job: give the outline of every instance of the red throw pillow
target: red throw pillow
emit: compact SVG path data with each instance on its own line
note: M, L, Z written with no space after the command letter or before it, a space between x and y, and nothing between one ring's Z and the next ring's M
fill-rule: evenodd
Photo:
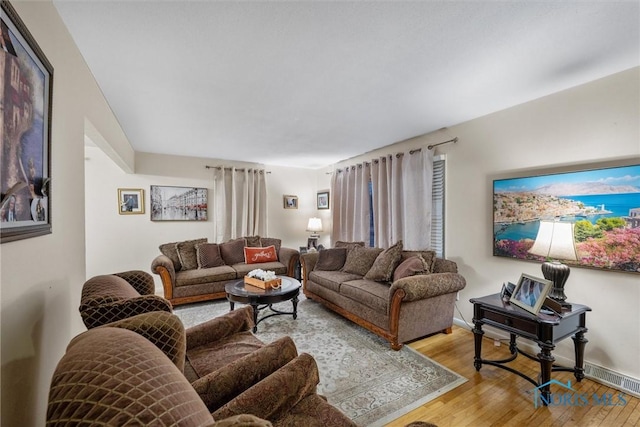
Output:
M278 260L277 254L274 245L266 247L244 247L244 252L245 264L252 264L270 262L277 262Z

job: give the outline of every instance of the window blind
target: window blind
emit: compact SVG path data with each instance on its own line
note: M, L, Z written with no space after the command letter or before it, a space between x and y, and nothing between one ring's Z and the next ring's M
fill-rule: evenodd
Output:
M431 249L435 251L438 257L444 257L444 237L445 191L445 162L446 158L443 154L434 158L433 165L432 203L431 243Z

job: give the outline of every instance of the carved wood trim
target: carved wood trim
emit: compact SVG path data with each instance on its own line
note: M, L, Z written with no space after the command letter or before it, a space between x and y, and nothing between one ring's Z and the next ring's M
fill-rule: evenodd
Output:
M161 266L156 266L155 273L160 275L164 291L164 298L171 301L173 296L173 286L171 281L171 277L169 272L166 268Z
M223 292L210 293L201 295L188 296L175 298L171 299L170 301L174 307L178 305L211 300L220 299L226 298L226 294L223 290Z

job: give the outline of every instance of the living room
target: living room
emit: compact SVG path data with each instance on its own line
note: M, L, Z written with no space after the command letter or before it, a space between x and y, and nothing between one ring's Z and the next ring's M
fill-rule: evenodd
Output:
M52 234L1 245L2 345L2 423L8 425L43 425L51 374L71 338L85 329L77 310L82 283L93 275L132 269L148 269L161 243L201 237L213 238L211 221L179 223L151 222L148 215L117 215L117 188L144 188L147 206L150 185L172 185L211 188L212 174L207 165L256 166L242 162L135 152L52 3L13 2L14 7L55 68L52 137ZM446 155L446 213L445 256L456 262L468 285L460 294L456 324L462 326L474 316L468 299L498 292L503 282L517 280L522 273L540 276L540 265L492 256L492 181L497 178L587 169L622 164L637 164L640 157L640 69L637 65L568 89L403 141L388 141L389 145L317 170L267 165L269 235L281 238L285 245L296 248L306 243L308 218L318 216L323 220L322 245L331 246L331 210L316 210L316 193L330 188L330 172L339 167L456 138L458 142L437 147L436 153ZM638 275L573 267L566 289L569 300L590 306L585 361L639 380L640 328ZM571 340L564 340L555 351L559 361L574 360ZM282 195L297 195L299 209L283 209ZM87 137L96 147L86 145Z

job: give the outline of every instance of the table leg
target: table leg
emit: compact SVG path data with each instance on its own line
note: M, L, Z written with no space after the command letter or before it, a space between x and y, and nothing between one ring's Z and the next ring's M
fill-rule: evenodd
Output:
M574 373L575 379L579 382L585 377L584 372L584 351L586 344L588 341L584 336L584 331L579 331L571 338L574 342L575 362Z
M252 303L251 306L253 310L253 320L254 322L253 333L256 333L257 331L258 317L259 309L259 305L254 303Z
M482 322L474 320L474 326L473 330L474 336L474 345L475 351L474 362L474 366L477 372L481 369L482 363L481 355L482 339L484 332L482 329Z
M297 319L297 309L298 299L298 295L297 295L293 297L292 301L293 307L293 311L292 315L294 320Z
M550 397L550 385L552 368L555 360L551 352L555 346L547 343L540 343L541 352L537 355L540 362L541 372L541 377L539 385L543 385L540 391L543 399L543 403L546 407Z
M235 306L235 303L233 301L229 301L230 305L230 311L233 311Z
M511 333L510 336L510 341L509 348L510 352L512 355L516 353L518 351L517 349L516 338L517 338L515 334Z

